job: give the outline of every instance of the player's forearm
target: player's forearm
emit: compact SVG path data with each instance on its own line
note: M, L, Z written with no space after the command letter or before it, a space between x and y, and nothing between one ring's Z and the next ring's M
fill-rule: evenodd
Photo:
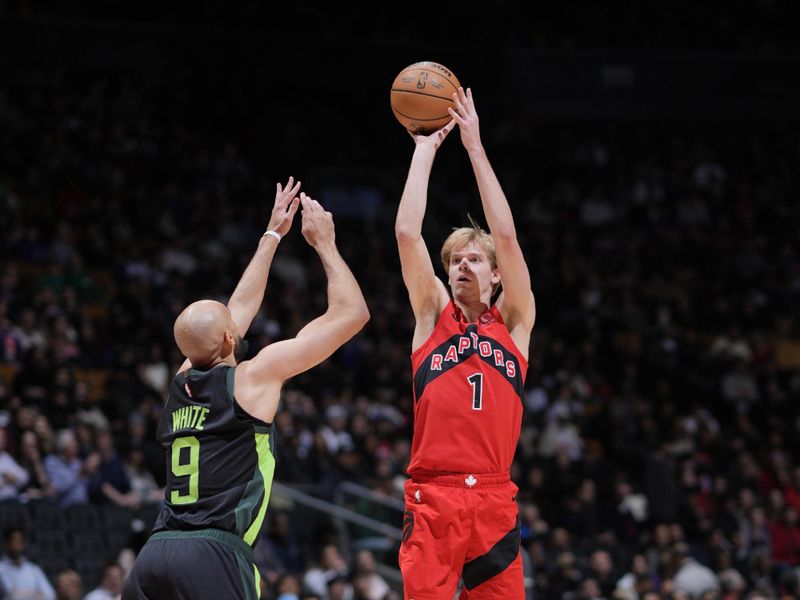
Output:
M501 238L516 238L516 233L512 213L506 197L483 148L472 148L468 152L478 186L486 220L492 235Z
M369 317L367 306L361 290L355 278L333 242L315 248L321 260L327 277L328 314L338 317L343 316L359 324L359 329Z
M414 153L398 210L395 227L397 236L410 236L417 237L421 235L423 222L426 209L429 178L436 152L429 151L418 146Z
M268 275L275 252L279 241L270 235L261 238L254 256L249 263L228 302L228 307L241 335L245 334L262 303L268 279Z

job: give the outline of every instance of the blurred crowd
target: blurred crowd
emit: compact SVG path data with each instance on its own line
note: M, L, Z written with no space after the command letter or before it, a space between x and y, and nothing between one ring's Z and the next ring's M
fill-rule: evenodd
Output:
M772 598L800 594L800 305L799 131L771 123L707 126L678 124L600 126L482 121L484 142L511 203L532 276L538 311L524 401L526 410L512 478L518 483L522 539L533 597L540 599ZM172 321L186 304L203 296L226 301L266 225L275 183L293 175L304 182L304 190L334 210L339 245L364 289L373 318L363 332L322 366L287 383L276 422L277 479L332 501L341 481L357 482L385 496L400 498L413 428L409 349L414 322L401 281L393 236L393 218L412 148L401 143L344 131L326 160L322 134L306 123L288 140L291 124L276 124L268 148L257 131L265 117L249 119L241 88L211 101L193 82L177 81L160 88L121 76L32 69L2 71L0 90L0 493L3 504L53 502L64 508L85 504L138 510L162 501L166 462L154 434L170 378L182 360L172 340ZM272 511L257 554L267 598L371 599L394 598L369 549L346 557L329 534L297 541L290 512ZM324 309L324 273L296 227L278 248L263 308L248 333L252 351L290 335ZM471 172L455 137L444 145L434 168L425 235L434 257L448 230L481 213ZM0 578L8 591L22 565L25 531L8 530ZM112 589L124 575L130 554L97 574ZM336 106L316 105L313 122L335 121ZM65 571L50 576L50 584L75 577ZM400 513L385 518L399 528Z
M107 20L151 24L177 28L206 27L219 31L223 28L245 34L271 29L271 35L290 41L300 27L303 33L326 44L340 44L343 37L351 37L362 47L388 43L408 44L411 40L419 47L433 43L441 47L468 46L489 50L511 47L551 49L626 48L701 50L729 50L751 54L799 53L800 48L792 23L793 3L789 0L759 0L697 3L687 0L641 4L612 0L599 4L576 1L561 3L532 3L521 0L502 0L489 7L476 0L466 0L461 3L462 10L443 13L422 2L406 1L400 11L364 11L328 2L287 3L279 5L267 5L256 0L242 0L233 6L220 0L162 3L152 0L131 3L88 0L78 3L67 3L56 0L1 0L0 13L22 18ZM290 23L291 27L276 27L275 23Z

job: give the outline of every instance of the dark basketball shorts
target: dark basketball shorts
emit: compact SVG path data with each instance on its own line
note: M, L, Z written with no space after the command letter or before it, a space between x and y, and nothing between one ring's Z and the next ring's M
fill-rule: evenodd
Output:
M522 600L524 596L523 566L519 550L520 535L516 497L518 489L507 474L465 474L411 478L405 484L405 510L399 560L406 600L440 600L453 598L461 577L464 583L460 598L464 600Z
M141 550L123 588L122 600L213 600L226 599L257 600L260 596L260 576L252 560L252 550L241 538L229 532L213 529L195 531L164 531L153 534Z

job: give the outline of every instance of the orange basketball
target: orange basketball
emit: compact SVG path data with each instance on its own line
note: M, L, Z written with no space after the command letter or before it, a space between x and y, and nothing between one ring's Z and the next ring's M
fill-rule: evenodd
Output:
M434 62L425 61L412 64L401 71L392 84L390 95L391 107L396 118L409 131L416 134L428 134L447 124L451 119L447 109L453 105L452 95L460 86L458 79L447 67Z

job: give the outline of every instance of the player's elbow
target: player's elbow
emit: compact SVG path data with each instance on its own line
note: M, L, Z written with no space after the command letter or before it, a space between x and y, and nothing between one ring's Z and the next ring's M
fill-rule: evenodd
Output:
M369 320L370 314L365 302L362 300L358 302L350 302L337 306L331 306L328 313L328 317L338 324L338 325L347 337L352 337L362 329Z
M513 222L508 224L504 224L498 227L493 228L491 233L495 243L512 242L516 241L517 237L515 226L514 226Z
M370 318L370 313L366 303L362 301L353 308L350 318L354 328L355 328L354 334L361 330L366 325Z
M398 222L395 227L395 235L398 243L413 243L420 239L421 233L418 229Z

